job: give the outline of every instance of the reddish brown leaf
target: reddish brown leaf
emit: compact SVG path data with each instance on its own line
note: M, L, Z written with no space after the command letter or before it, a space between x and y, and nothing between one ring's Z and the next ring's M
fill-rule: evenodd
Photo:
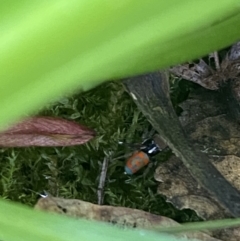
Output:
M56 117L33 117L25 120L13 126L0 134L0 146L5 147L15 147L38 146L65 146L78 145L83 144L88 141L95 136L95 131L88 128L75 122Z

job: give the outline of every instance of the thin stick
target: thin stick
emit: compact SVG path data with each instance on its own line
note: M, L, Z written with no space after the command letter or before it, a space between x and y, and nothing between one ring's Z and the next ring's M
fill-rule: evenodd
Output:
M42 194L31 189L27 188L22 188L25 190L31 191L31 192L40 196L43 198L45 198L49 196L52 196L50 195L45 191L44 190L44 194Z
M218 58L218 52L216 51L214 51L213 54L214 59L216 68L218 70L220 70L221 66L220 68L219 56Z
M130 157L133 153L134 152L130 152L130 153L125 154L118 157L112 159L112 161L116 161L117 160L125 158L123 159L125 159Z
M103 204L104 194L104 189L106 177L108 167L109 159L110 158L105 157L102 165L101 175L100 176L98 188L97 194L98 198L98 204L101 205Z

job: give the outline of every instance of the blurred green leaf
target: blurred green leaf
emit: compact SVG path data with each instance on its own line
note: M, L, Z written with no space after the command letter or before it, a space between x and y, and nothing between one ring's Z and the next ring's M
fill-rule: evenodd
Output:
M240 37L239 27L240 21L239 0L232 0L206 1L176 0L166 1L162 0L142 1L133 0L117 2L108 0L102 1L96 0L90 1L61 0L55 1L37 1L15 0L10 3L6 1L1 3L0 14L0 72L1 80L0 97L1 103L0 126L13 121L27 113L31 113L50 101L64 94L81 89L87 90L106 80L117 78L165 67L197 57L230 44Z
M156 241L160 238L167 241L177 241L178 239L166 234L159 234L143 230L122 230L116 227L108 225L107 224L84 220L77 220L62 216L35 211L25 207L1 200L0 203L1 216L0 223L1 228L0 231L0 239L8 241L31 241L35 240L54 241L77 241L81 240L88 241L100 240L109 241L116 240L114 241L123 240L130 241L134 240L145 241L149 240ZM6 219L2 219L5 215ZM186 239L180 239L184 241Z

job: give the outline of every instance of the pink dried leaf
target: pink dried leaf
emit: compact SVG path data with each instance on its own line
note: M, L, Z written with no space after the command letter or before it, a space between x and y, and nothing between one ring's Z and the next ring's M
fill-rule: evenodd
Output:
M0 146L5 147L16 147L39 146L68 146L84 144L95 136L95 131L83 125L81 125L75 122L56 117L33 117L25 120L11 127L5 131L0 134Z

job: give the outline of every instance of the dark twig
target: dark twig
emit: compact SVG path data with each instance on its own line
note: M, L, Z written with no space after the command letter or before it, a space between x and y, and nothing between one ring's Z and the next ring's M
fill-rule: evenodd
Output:
M104 194L104 189L106 177L108 167L109 159L108 157L105 157L103 162L102 164L102 168L99 181L98 189L97 193L98 199L98 204L101 205L103 204Z

